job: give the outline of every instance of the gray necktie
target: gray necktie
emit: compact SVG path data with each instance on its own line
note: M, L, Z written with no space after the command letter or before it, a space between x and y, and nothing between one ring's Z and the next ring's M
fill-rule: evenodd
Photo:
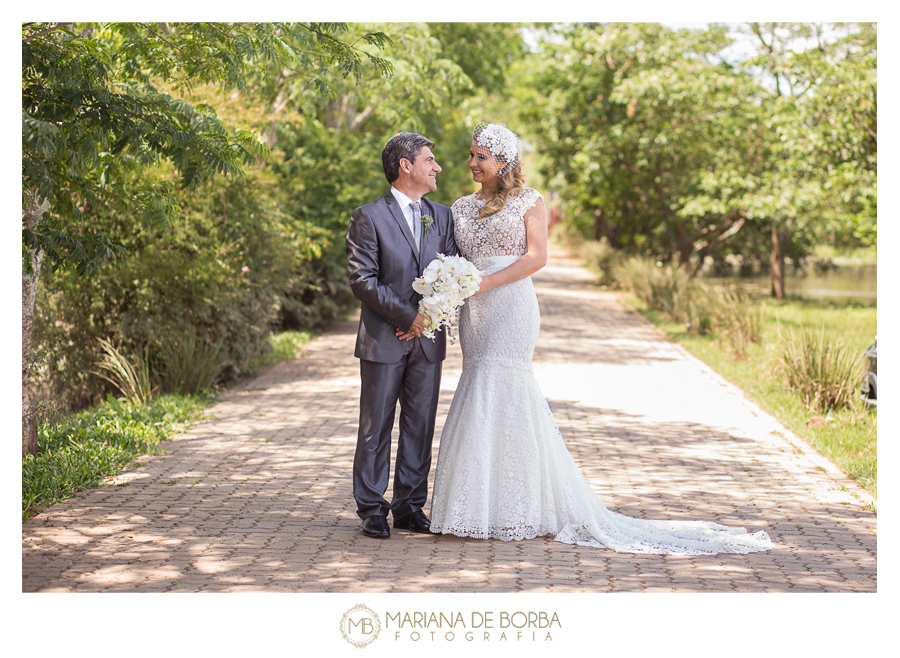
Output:
M413 233L416 246L418 247L420 242L421 209L419 202L412 202L411 206L413 213Z

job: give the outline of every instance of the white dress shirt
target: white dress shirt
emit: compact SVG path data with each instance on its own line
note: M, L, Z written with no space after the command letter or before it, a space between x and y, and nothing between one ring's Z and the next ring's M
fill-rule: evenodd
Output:
M413 211L411 205L413 202L410 198L392 186L391 188L391 192L398 203L401 209L413 236L415 236ZM419 202L424 214L424 209L421 198Z

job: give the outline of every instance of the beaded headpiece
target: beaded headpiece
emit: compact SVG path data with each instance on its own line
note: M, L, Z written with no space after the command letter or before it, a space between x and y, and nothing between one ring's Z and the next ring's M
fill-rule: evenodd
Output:
M489 149L491 153L501 165L498 175L502 176L514 168L520 159L520 142L518 136L507 128L505 124L481 122L475 126L473 133L473 140L479 145Z

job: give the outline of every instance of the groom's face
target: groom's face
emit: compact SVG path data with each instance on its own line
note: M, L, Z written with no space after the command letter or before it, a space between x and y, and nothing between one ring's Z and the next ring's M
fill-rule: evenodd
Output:
M429 192L435 191L437 187L436 180L436 175L441 171L441 167L437 163L430 148L426 146L422 146L418 152L415 163L409 163L406 160L403 164L408 164L409 168L409 173L410 187L417 193L423 196Z

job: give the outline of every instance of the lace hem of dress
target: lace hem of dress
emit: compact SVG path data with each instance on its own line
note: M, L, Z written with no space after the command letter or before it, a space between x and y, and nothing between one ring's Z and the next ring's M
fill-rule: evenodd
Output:
M431 531L436 534L450 534L461 537L467 537L479 539L498 539L504 541L516 541L526 539L533 539L540 536L554 535L555 529L540 527L528 527L498 528L492 527L484 528L450 525L437 527L432 524Z
M435 534L451 534L456 536L480 539L498 539L504 541L530 540L540 536L553 536L553 541L596 548L612 548L615 552L635 554L710 555L722 553L745 554L770 550L774 547L768 534L764 531L753 533L741 533L742 528L729 528L710 523L710 526L723 529L716 541L709 541L707 548L702 546L703 542L693 541L694 547L672 545L664 542L640 541L619 545L611 545L597 539L587 525L570 525L558 531L554 528L542 526L500 527L476 527L455 524L441 525L432 524L431 531Z

